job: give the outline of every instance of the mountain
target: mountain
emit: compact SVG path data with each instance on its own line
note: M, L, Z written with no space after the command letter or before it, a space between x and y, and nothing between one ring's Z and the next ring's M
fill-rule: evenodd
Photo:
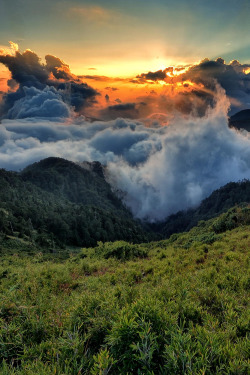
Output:
M250 131L250 109L246 109L241 111L240 111L230 117L229 122L229 126L234 127L238 129L244 129L248 131Z
M171 234L186 231L195 226L199 221L213 218L226 211L230 208L245 202L250 203L250 181L245 180L237 183L230 183L215 191L196 208L182 211L170 216L163 222L152 225L135 220L130 212L112 190L105 178L105 168L98 162L85 162L77 164L60 158L50 157L29 166L20 172L12 172L0 169L0 248L4 249L13 248L34 248L44 247L52 251L56 248L68 246L95 246L99 240L103 242L121 240L137 243L155 239L168 238Z
M26 168L21 172L11 172L1 169L0 174L0 242L3 248L12 247L13 240L15 246L24 247L46 247L50 249L67 245L76 246L94 246L99 241L106 241L125 240L133 242L148 241L148 235L138 221L134 220L130 212L115 195L100 172L101 165L93 163L89 171L76 164L60 158L47 158Z
M99 162L77 164L61 158L50 157L30 165L21 172L21 176L24 181L29 182L46 191L54 194L58 197L65 199L73 203L87 205L93 205L108 210L121 210L128 215L130 215L120 200L112 191L110 186L106 181L104 177L104 169Z
M204 199L198 207L194 209L190 209L186 211L181 211L168 217L164 222L152 225L151 228L155 231L160 233L165 238L169 237L172 234L187 231L196 225L200 221L209 219L215 217L233 207L243 203L250 203L250 180L244 180L239 182L232 182L227 184L219 189L215 190L208 198Z

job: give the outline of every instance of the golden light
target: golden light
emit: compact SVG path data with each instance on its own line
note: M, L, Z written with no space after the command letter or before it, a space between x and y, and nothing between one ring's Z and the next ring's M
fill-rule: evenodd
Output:
M173 67L168 67L167 69L171 68L171 71L168 71L166 74L167 76L172 77L176 77L186 72L189 68L190 67L177 67L171 66Z

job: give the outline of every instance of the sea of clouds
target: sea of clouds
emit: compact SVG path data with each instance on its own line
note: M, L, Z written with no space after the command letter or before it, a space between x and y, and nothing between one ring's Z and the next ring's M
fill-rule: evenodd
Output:
M228 126L228 108L229 104L224 92L218 88L216 105L208 110L205 116L196 118L191 115L184 117L180 115L172 119L170 125L163 127L158 124L149 128L139 121L122 119L104 122L98 121L92 123L85 121L83 117L60 120L32 118L26 119L3 119L0 125L0 167L12 170L19 170L32 163L50 156L62 157L74 161L92 161L97 160L107 166L107 178L115 190L123 191L123 200L132 211L135 217L152 221L160 220L177 211L198 205L202 199L209 195L212 191L230 181L236 181L246 178L250 178L250 135L245 131L240 132Z
M42 64L35 52L28 50L23 53L0 53L0 62L8 67L12 78L8 81L9 89L4 95L0 107L1 112L0 135L0 167L17 171L32 163L51 156L62 157L76 162L83 161L98 161L106 166L106 176L114 190L121 192L123 200L137 218L152 221L162 220L172 213L197 205L214 190L231 181L236 181L250 177L250 133L229 128L228 123L228 115L233 93L235 101L242 97L242 105L246 106L250 98L249 77L243 70L250 66L241 65L236 61L227 66L222 58L213 62L205 61L195 67L190 68L183 79L190 79L209 88L209 99L205 98L202 105L202 115L193 110L187 111L175 110L169 118L168 126L163 126L157 121L152 121L148 127L146 122L136 118L117 118L113 120L97 121L90 122L82 115L84 108L93 106L99 93L71 73L68 66L62 60L50 55L46 55L46 64ZM204 99L204 94L193 91L191 95ZM182 97L189 102L193 102L188 94ZM149 77L144 75L137 78L145 80ZM228 88L221 88L227 84Z

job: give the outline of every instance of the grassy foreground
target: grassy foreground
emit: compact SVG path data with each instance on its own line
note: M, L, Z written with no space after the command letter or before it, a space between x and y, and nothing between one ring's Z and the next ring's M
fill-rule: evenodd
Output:
M234 229L226 230L231 224L225 215L219 219L202 222L188 233L175 235L168 240L140 245L132 245L122 241L114 243L101 243L95 248L82 250L64 260L44 254L25 255L21 253L2 257L0 269L0 353L3 360L0 364L0 373L5 375L96 374L190 374L249 374L249 312L248 308L250 279L248 258L250 245L250 227L243 222ZM237 211L235 215L238 224L242 213Z

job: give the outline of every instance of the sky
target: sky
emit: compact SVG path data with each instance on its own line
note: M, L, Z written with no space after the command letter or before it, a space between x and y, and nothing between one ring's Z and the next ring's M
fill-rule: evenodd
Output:
M239 130L229 127L229 117L239 114L250 121L250 0L167 0L141 1L101 0L97 1L71 0L0 0L0 168L19 171L30 164L50 156L62 157L77 162L98 160L106 166L106 177L116 191L122 192L122 198L135 217L152 222L163 219L179 210L196 206L214 190L227 183L250 177L250 133L243 129Z
M48 53L59 57L68 63L75 74L86 74L89 68L97 68L98 75L121 76L129 76L138 74L142 71L161 69L169 65L193 64L205 58L214 59L221 56L227 61L237 59L244 63L249 61L250 55L250 4L249 0L125 0L101 0L97 1L75 0L0 0L0 45L6 46L9 40L19 44L22 50L29 48L43 57Z

